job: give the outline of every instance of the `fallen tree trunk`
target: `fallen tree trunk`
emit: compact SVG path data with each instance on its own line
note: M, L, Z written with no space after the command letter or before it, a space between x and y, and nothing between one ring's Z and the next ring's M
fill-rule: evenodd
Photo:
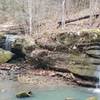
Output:
M90 15L86 15L84 16L78 17L74 19L71 19L65 20L65 24L77 21L90 18ZM62 24L62 22L60 20L58 23L58 27L56 28L59 28ZM99 17L99 14L96 14L94 15L96 19L97 18Z

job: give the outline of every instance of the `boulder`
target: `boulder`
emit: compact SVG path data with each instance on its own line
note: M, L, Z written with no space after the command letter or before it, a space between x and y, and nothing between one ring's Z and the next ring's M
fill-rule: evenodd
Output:
M7 50L0 49L0 64L7 62L7 61L11 60L12 56L13 58L13 53L9 52L11 51L5 51Z

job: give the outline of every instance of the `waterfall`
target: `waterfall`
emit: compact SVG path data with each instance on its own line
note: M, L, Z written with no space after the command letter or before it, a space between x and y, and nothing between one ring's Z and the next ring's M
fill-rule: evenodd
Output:
M15 35L5 35L6 39L5 40L4 48L7 50L11 51L11 47L13 42L16 40L17 36Z
M99 81L96 85L96 90L95 88L93 92L96 93L100 93L100 71L99 73L100 69L100 65L98 66L97 67L96 75L99 79Z
M95 84L96 85L96 88L90 88L87 90L92 91L93 93L100 94L100 64L99 64L99 61L100 59L94 58L94 57L89 57L89 62L90 64L93 64L94 67L94 64L96 69L95 69L95 73L94 74L95 77L97 77L99 79L99 81ZM93 55L97 56L97 57L100 56L100 50L94 50L94 48L91 53ZM95 49L97 49L99 47L99 45L98 46L96 45L95 46L97 46L97 47L95 47ZM97 66L96 63L97 63ZM91 46L92 47L92 46ZM91 51L91 50L90 50ZM99 65L98 64L99 64ZM92 67L92 66L91 67Z
M100 71L100 66L97 66L97 71L98 69L97 76L99 78L99 82L96 84L96 88L100 88L100 74L99 69Z
M95 74L97 78L98 76L99 80L99 81L96 85L96 89L94 89L94 93L100 93L100 64L99 66L98 64L97 69ZM98 51L95 52L96 55L99 55L100 53L99 49Z

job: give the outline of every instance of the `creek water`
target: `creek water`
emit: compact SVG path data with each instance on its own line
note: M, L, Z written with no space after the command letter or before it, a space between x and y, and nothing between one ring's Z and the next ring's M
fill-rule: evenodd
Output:
M75 100L87 100L88 97L95 96L97 97L97 100L100 100L100 95L95 93L92 92L94 91L90 91L86 88L75 87L69 86L57 88L40 89L33 88L32 85L27 84L23 84L12 81L11 80L7 81L1 80L0 83L0 100L65 100L65 98L73 98ZM29 91L30 89L33 93L33 96L29 98L25 98L21 99L16 98L16 94L22 91Z

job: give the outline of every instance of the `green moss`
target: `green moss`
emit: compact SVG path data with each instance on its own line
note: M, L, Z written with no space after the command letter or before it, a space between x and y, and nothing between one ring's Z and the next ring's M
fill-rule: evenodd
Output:
M8 61L12 58L13 54L11 52L3 50L4 49L0 49L0 64L4 63Z
M0 32L0 37L5 35L5 32Z
M84 30L81 30L80 33L94 33L100 35L100 29L88 29Z

